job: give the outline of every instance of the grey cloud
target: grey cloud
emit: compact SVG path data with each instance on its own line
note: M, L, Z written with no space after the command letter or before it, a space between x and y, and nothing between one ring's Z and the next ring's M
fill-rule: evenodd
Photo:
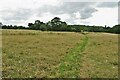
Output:
M80 11L81 15L81 19L86 19L93 16L92 13L96 12L98 10L96 9L91 7L87 7L89 8L83 9L84 10Z
M71 24L75 24L75 21L73 19L69 18L70 19L66 19L66 23L67 21L69 25L69 22Z
M94 2L63 2L56 6L49 5L45 5L39 8L34 10L32 9L25 9L21 8L14 10L6 9L8 10L1 10L0 13L0 17L2 20L8 22L6 23L11 22L15 23L24 22L26 20L27 20L31 17L33 16L31 15L37 15L39 17L43 16L41 15L43 14L47 12L48 12L54 15L69 14L70 16L71 17L65 20L68 22L73 24L76 22L73 20L78 20L74 14L74 13L79 12L80 14L80 19L84 20L89 18L93 16L93 12L94 13L98 10L95 8L99 7L103 8L105 7L109 8L116 7L118 3L116 2L98 2L100 3Z
M118 7L118 2L101 2L96 6L99 7L105 7L109 8Z
M0 13L2 15L1 18L3 21L17 21L15 22L19 21L23 21L29 19L32 14L30 9L23 9L19 8L21 9L11 10L9 9L5 10L1 10Z
M50 6L46 5L38 9L39 12L37 13L39 13L38 16L42 16L40 15L46 12L50 12L50 13L59 15L60 14L65 14L66 13L70 15L73 15L73 13L78 12L80 12L81 16L81 19L86 19L92 17L92 13L96 12L97 10L93 7L92 6L96 3L94 2L66 2L58 6Z
M49 12L56 15L65 14L65 13L71 15L72 19L73 17L73 13L79 12L81 17L81 19L87 19L93 16L93 13L97 11L97 9L95 8L100 7L104 7L102 8L106 7L111 8L118 6L118 3L116 2L97 2L99 3L95 2L65 2L57 6L52 6L46 5L38 9L38 16L41 16L43 13L48 12Z
M118 8L120 8L120 2L118 2Z

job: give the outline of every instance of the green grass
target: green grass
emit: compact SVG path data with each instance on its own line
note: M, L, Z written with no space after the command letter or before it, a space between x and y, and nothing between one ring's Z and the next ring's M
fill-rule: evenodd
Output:
M65 78L71 77L69 78L73 77L71 78L81 77L77 74L79 74L80 67L81 57L82 52L85 50L85 46L86 46L88 42L88 38L86 35L81 42L80 40L80 44L79 42L75 47L76 48L74 48L66 55L65 56L62 60L60 64L59 63L59 67L55 69L56 71L55 75L56 74L58 74L54 76L61 77L67 77Z
M114 34L104 33L89 33L85 34L70 32L44 32L33 30L2 30L2 62L2 70L3 74L2 77L5 78L28 78L33 77L31 78L38 77L36 78L49 77L62 77L66 78L67 77L72 78L70 77L91 78L117 78L118 76L118 35Z

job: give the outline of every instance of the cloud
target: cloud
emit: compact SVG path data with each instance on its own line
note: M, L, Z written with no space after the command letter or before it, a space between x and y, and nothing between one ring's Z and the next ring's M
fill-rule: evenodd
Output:
M24 21L30 18L33 13L32 12L30 9L24 9L20 8L18 9L14 9L12 10L8 9L4 10L0 10L0 16L1 14L0 19L1 17L2 21L6 23L7 22L11 23L10 22L12 23L15 22L15 23L18 22L16 23Z
M86 21L90 21L90 24L88 25L95 25L102 26L106 25L111 27L117 24L118 24L118 8L97 8L99 11L93 14L94 16L86 20Z
M102 2L98 4L97 7L104 7L111 8L118 7L118 2Z
M89 8L86 8L81 11L80 10L81 15L81 19L85 19L89 18L93 16L92 13L96 12L98 10L96 9L91 7L87 7Z
M66 2L64 3L63 3L58 6L54 6L46 5L42 7L41 7L38 9L39 13L38 11L38 16L40 16L45 13L48 12L49 12L55 15L64 14L70 14L72 16L74 13L79 12L81 16L81 19L86 19L92 17L92 13L96 12L97 10L92 6L96 3L92 2Z
M99 10L96 9L97 7L104 8L104 7L111 8L117 7L117 2L98 2L100 3L94 2L66 2L62 3L57 6L48 5L44 5L44 6L39 8L38 11L37 17L38 15L39 17L43 15L41 14L47 13L45 12L49 12L54 15L68 14L71 15L72 20L73 18L76 19L74 15L74 13L75 13L79 12L80 14L79 13L80 17L78 18L83 19L87 19L93 16L93 13L97 12ZM68 18L67 20L69 21Z
M70 3L70 0L69 1L63 0L31 0L1 0L0 5L0 19L3 23L8 24L21 24L23 25L38 19L42 21L46 22L50 20L54 17L56 16L61 18L62 20L67 22L68 23L74 24L83 23L87 24L91 22L92 21L87 21L92 18L93 19L95 13L99 14L97 13L101 12L99 10L99 8L110 8L112 12L112 8L116 8L117 6L117 2L87 2L81 1L83 2L77 1L78 2L72 1ZM96 21L98 17L99 16L96 16ZM106 15L109 16L109 15L110 14Z

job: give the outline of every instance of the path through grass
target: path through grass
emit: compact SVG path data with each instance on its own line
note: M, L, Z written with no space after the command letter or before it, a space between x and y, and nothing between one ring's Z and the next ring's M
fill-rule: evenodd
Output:
M118 78L118 35L114 34L100 33L93 33L86 35L89 36L89 42L86 47L86 48L82 54L81 61L83 61L79 63L81 64L80 66L80 74L79 74L81 78Z
M57 72L55 75L58 77L67 77L67 78L69 77L72 78L70 77L75 78L73 77L77 78L75 77L80 77L79 74L80 67L81 55L84 50L85 50L85 46L86 46L88 42L88 38L89 37L85 36L82 41L83 42L81 42L78 44L76 44L78 45L74 48L64 57L59 66L57 70L56 68Z
M78 78L76 77L83 78L117 78L118 76L118 35L114 34L104 33L89 33L85 35L81 34L82 33L66 32L44 32L33 30L3 30L2 33L2 46L0 44L0 48L2 47L2 78L41 78L45 77L50 78L50 77L55 78Z

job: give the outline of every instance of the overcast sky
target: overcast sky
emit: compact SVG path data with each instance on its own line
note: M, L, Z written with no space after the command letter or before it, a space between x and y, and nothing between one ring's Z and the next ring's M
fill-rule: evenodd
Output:
M85 2L78 0L58 0L0 0L0 22L7 25L20 25L27 26L28 23L33 22L36 20L41 20L39 21L47 22L51 20L52 18L56 17L60 17L62 21L66 21L68 24L72 24L89 25L93 25L106 26L104 25L112 26L118 24L118 0L114 0L114 2L111 1L113 0L108 0L112 2L108 2L107 0L103 0L104 2L101 0L97 2L95 2L95 0L91 2Z

